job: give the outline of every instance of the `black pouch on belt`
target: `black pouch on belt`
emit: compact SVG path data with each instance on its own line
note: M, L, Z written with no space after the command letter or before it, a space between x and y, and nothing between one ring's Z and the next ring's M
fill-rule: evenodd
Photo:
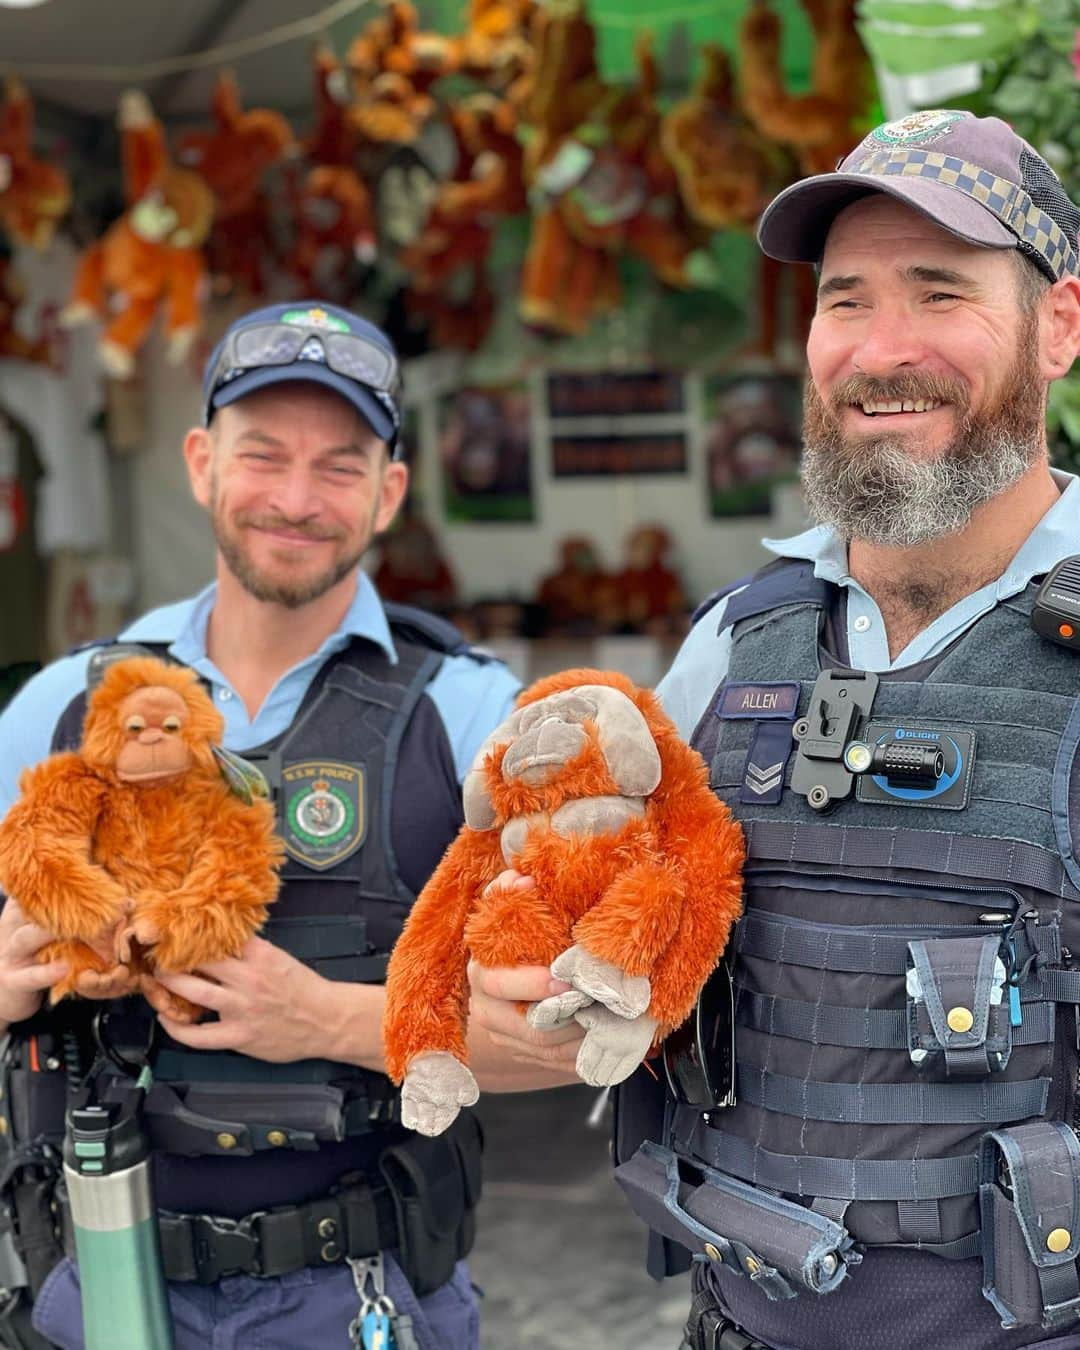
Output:
M1080 1141L1065 1123L1041 1121L989 1133L983 1137L980 1196L984 1274L983 1293L1001 1316L1003 1328L1036 1324L1048 1329L1062 1328L1080 1319L1080 1282L1077 1261L1080 1251Z
M381 1153L378 1165L393 1199L398 1223L398 1259L414 1291L422 1297L449 1281L457 1261L467 1256L475 1237L474 1211L481 1194L482 1133L477 1119L464 1110L445 1133L429 1138L416 1133Z

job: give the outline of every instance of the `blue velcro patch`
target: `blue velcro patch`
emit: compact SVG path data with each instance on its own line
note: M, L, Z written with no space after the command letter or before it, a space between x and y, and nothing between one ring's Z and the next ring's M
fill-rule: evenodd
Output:
M793 748L792 719L785 720L759 721L746 758L739 799L742 804L777 804L781 801L785 769Z

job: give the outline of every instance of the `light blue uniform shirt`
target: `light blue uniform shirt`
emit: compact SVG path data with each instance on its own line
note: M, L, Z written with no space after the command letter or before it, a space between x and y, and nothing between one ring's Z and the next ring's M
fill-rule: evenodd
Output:
M957 602L917 635L894 659L890 659L886 628L876 602L847 572L847 546L829 527L815 527L787 540L763 540L764 546L780 557L813 561L815 575L846 589L848 654L851 668L880 672L906 667L936 656L1000 601L1022 592L1034 577L1048 572L1061 559L1080 552L1080 479L1056 471L1052 472L1062 494L1035 527L1002 576ZM731 629L717 633L727 601L725 596L691 631L656 691L684 738L689 739L716 689L727 674L731 649Z
M242 753L277 737L289 727L312 680L328 656L343 650L356 635L374 641L396 664L397 657L385 611L370 578L360 572L357 593L339 628L310 656L278 678L253 720L242 700L206 654L206 631L217 588L213 583L196 597L154 610L134 622L118 636L124 641L166 643L171 656L192 668L208 682L214 701L225 720L224 746ZM18 779L23 769L48 755L57 720L74 697L85 688L90 650L51 663L24 686L0 716L0 819L18 795ZM521 683L500 663L481 664L466 656L447 656L425 691L444 723L460 783L484 739L510 712Z

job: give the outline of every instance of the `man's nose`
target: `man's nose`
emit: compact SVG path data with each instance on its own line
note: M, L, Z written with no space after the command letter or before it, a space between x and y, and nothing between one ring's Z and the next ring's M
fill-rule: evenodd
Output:
M288 521L299 522L317 514L322 504L313 475L304 466L297 466L290 469L275 482L270 501L271 507Z
M927 353L926 344L918 324L905 313L893 308L883 307L872 314L867 323L861 327L858 342L852 354L852 364L855 370L867 376L880 377L894 373L898 370L924 363Z

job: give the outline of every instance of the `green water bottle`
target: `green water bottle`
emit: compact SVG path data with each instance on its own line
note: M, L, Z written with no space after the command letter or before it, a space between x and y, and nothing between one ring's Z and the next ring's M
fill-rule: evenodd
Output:
M86 1350L173 1350L173 1330L161 1257L156 1210L151 1181L148 1140L141 1126L141 1106L149 1073L125 1102L73 1103L68 1112L64 1154L64 1169L77 1250Z

